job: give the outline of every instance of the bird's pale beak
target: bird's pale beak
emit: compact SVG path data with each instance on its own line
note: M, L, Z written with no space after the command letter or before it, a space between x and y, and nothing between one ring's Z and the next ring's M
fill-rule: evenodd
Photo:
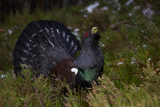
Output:
M97 33L98 29L97 27L93 27L92 30L92 35L95 33Z

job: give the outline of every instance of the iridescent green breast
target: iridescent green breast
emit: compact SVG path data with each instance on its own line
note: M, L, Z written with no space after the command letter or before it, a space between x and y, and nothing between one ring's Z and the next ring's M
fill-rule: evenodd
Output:
M89 69L81 70L79 71L82 79L88 82L96 81L98 78L100 71L100 69L98 68L94 68L96 69Z

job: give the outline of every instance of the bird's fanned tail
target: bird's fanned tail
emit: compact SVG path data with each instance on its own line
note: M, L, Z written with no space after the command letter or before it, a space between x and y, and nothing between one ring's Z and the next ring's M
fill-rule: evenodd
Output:
M16 75L20 74L21 69L22 69L20 65L22 64L24 66L26 64L34 70L41 72L44 74L46 73L46 76L48 76L48 70L52 69L51 68L50 66L54 67L54 65L58 63L58 61L66 58L73 57L80 49L79 41L76 38L63 24L53 21L39 20L41 21L34 21L29 24L28 25L23 31L20 36L15 46L15 49L13 54L14 60L14 71ZM60 59L55 59L56 55L54 54L50 54L51 52L53 53L57 51L64 56ZM60 50L60 52L59 52L57 48L61 49ZM51 61L46 61L49 60ZM53 61L56 60L55 62Z

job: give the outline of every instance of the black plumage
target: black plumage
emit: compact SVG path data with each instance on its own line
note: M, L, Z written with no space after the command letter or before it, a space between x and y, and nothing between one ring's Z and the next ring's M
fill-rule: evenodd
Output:
M63 24L53 21L39 20L41 21L34 21L29 24L28 25L23 31L20 36L15 46L15 49L13 53L14 61L14 71L17 77L19 75L22 69L21 65L21 63L24 68L31 68L31 70L37 73L37 78L41 73L45 77L49 77L53 78L56 76L66 80L66 81L70 86L71 87L76 87L79 85L86 87L87 86L91 86L90 82L98 80L97 79L99 75L100 76L103 70L104 59L103 56L101 48L98 46L98 42L100 38L100 34L96 32L99 30L95 27L85 33L84 38L83 36L80 47L79 41L76 38ZM80 50L80 54L76 57L74 59L74 57L79 50Z

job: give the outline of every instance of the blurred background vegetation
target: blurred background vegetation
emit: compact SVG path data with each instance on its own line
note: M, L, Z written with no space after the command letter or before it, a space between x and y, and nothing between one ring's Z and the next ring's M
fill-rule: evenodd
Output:
M23 13L23 10L28 9L29 13L33 14L32 13L38 8L44 11L48 11L53 9L56 8L60 8L74 6L86 6L90 3L96 1L96 0L89 0L91 1L85 0L0 0L0 19L1 23L3 20L4 22L5 16L10 15L10 13L16 14L16 12ZM115 13L117 11L121 13L122 14L127 14L127 12L129 16L132 16L133 14L136 10L140 10L145 16L152 17L153 13L155 16L160 15L160 2L156 0L99 0L99 1L97 0L97 2L100 3L100 7L107 10L112 10L111 13Z
M18 0L0 0L0 77L0 106L67 106L101 106L139 106L143 107L150 106L159 107L160 105L160 53L160 1L156 0L89 0ZM79 40L86 31L92 27L97 26L102 37L100 44L104 54L105 62L103 77L99 79L100 83L98 86L94 84L93 89L86 92L82 90L79 94L70 90L67 95L61 93L62 86L67 86L63 82L55 88L51 87L50 83L46 80L42 78L35 78L31 79L32 77L29 71L24 70L23 72L26 77L26 81L20 77L15 78L13 71L13 59L12 55L16 41L23 30L30 22L37 20L54 20L62 23L67 26L73 34L75 34Z

